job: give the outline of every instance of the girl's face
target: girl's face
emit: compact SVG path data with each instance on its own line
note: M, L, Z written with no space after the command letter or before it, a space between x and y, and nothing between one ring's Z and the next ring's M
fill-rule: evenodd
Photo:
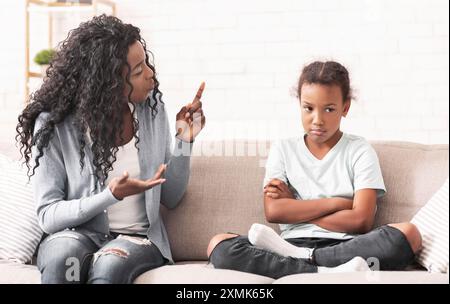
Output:
M307 135L307 140L319 145L332 142L340 135L340 126L341 118L346 116L350 107L350 99L344 102L342 95L341 88L336 85L326 85L310 83L304 83L301 88L301 98L300 103L303 128Z
M154 74L152 70L147 65L145 61L146 57L144 49L142 45L138 40L129 47L127 58L128 63L131 68L130 77L130 81L133 87L133 90L131 96L131 102L138 103L142 102L146 100L149 94L154 88L154 79L153 81ZM128 96L131 90L130 86L125 82L125 96ZM129 71L127 67L124 67L124 71L123 74L125 80L126 76Z

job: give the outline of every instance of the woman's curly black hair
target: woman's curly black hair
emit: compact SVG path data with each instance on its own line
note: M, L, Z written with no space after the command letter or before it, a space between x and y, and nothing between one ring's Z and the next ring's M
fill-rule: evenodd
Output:
M117 18L103 14L83 23L77 28L70 31L67 38L58 45L59 49L51 62L41 87L30 96L30 102L19 116L18 120L16 140L20 147L20 152L28 169L29 179L35 174L35 170L39 165L39 160L52 137L56 124L61 123L69 114L74 116L74 127L78 129L80 150L80 161L81 171L84 166L86 135L88 129L92 142L93 164L95 168L94 174L97 180L106 181L115 159L118 148L112 138L116 138L116 134L122 134L123 128L123 112L134 88L129 80L131 68L127 61L128 47L137 41L142 43L146 56L146 63L156 75L154 66L149 63L149 58L144 39L140 35L140 29L130 24L126 24ZM153 118L157 113L157 103L161 102L162 93L158 90L159 83L154 75L154 82L155 86L151 95L145 100L145 105L151 108ZM49 116L44 125L33 136L36 119L43 112L48 112ZM35 165L32 169L30 164L32 148L35 144L38 152ZM138 122L135 118L133 121L136 146L139 141L137 134ZM129 95L124 97L124 90L127 85L131 88ZM122 73L125 66L129 67L125 81ZM132 112L134 118L135 107Z

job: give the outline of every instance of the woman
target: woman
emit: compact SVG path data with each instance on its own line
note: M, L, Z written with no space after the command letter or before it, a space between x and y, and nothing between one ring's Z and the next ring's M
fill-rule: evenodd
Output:
M139 274L172 261L167 234L160 216L160 203L169 208L175 208L185 192L189 177L190 153L194 140L206 123L200 100L204 86L203 82L193 102L183 107L177 115L175 149L171 153L171 138L167 115L158 86L154 66L150 64L146 46L139 29L112 16L100 15L71 31L52 61L43 84L19 117L17 138L33 181L39 224L49 236L40 244L38 255L38 267L42 274L42 283L132 283Z

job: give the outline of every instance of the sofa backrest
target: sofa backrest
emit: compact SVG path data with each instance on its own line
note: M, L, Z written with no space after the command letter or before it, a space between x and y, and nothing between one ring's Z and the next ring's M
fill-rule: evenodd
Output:
M204 142L193 145L197 152L201 150L204 156L191 156L191 173L188 188L182 201L178 207L168 211L163 208L164 222L169 235L174 260L205 260L207 246L210 240L215 234L229 232L241 234L246 234L252 223L262 223L278 229L277 225L267 223L264 216L262 188L263 179L265 171L264 166L270 144L264 141L263 156L259 156L260 153L254 153L255 143L239 142L235 143L229 142ZM227 153L226 147L236 147L232 153ZM216 154L211 156L206 155Z
M252 223L262 223L278 229L278 225L268 224L265 219L263 206L262 183L265 171L264 167L270 143L240 142L202 142L195 145L195 154L201 155L192 157L190 179L187 192L179 206L172 210L162 210L175 261L186 260L205 260L207 246L212 236L219 233L230 232L246 234ZM426 145L403 142L378 141L371 142L378 155L388 195L379 200L375 226L393 222L409 221L418 210L442 184L448 175L448 145Z
M387 192L385 196L378 201L378 206L377 215L375 221L375 226L391 223L410 221L415 214L432 196L442 185L449 174L449 152L448 145L425 145L421 144L404 142L372 141L371 143L377 153L379 160Z

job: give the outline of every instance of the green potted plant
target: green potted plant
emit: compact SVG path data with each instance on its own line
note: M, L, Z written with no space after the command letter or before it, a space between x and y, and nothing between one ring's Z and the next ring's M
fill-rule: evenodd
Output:
M45 75L45 72L48 67L51 60L55 54L57 52L53 49L43 49L36 54L34 58L34 62L39 65L40 65L42 75Z

